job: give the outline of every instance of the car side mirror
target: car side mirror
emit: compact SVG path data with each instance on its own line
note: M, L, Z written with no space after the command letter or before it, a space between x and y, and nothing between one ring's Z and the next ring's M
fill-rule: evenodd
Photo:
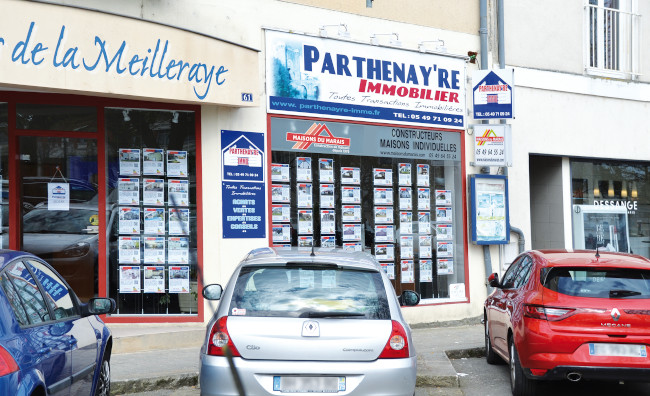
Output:
M202 291L202 294L205 299L210 300L219 300L221 297L223 290L222 286L218 284L212 284L205 286Z
M492 273L488 278L488 283L491 287L498 288L500 287L499 278L499 277L498 273Z
M399 299L401 303L400 304L404 306L413 306L417 305L420 301L420 296L417 292L410 290L406 290L402 292L402 294Z
M110 298L91 298L87 304L84 303L83 316L98 315L113 313L116 308L116 303L114 299Z

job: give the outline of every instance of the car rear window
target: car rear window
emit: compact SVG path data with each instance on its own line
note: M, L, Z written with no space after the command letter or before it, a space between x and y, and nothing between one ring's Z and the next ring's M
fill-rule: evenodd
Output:
M571 296L604 298L650 299L650 271L638 269L604 268L553 268L548 272L544 283L545 287L554 291Z
M240 272L235 287L229 310L230 315L263 317L267 316L278 317L321 318L328 317L358 319L390 319L390 314L386 292L379 272L339 268L334 266L325 268L295 264L287 267L267 266L244 267Z

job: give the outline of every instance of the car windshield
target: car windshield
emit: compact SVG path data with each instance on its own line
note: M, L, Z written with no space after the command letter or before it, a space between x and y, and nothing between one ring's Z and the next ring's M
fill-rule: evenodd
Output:
M376 271L365 271L339 268L334 266L325 268L306 265L292 265L286 267L270 266L245 267L240 271L235 287L229 311L229 315L289 317L318 318L329 317L358 319L390 319L390 314L386 293L380 273Z
M546 277L544 287L566 295L582 297L643 299L650 298L650 271L638 269L604 268L552 268Z
M72 209L68 211L52 211L45 209L35 209L26 214L23 218L23 233L45 233L68 234L82 234L93 233L92 223L97 216L97 210L79 209Z

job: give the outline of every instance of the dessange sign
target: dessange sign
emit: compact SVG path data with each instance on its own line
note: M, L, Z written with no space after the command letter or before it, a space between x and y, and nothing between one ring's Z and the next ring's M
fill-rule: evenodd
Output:
M251 94L258 85L257 76L258 55L255 51L189 32L148 22L64 6L22 1L3 0L0 16L0 84L21 88L40 88L88 93L122 95L133 98L158 99L172 99L183 102L245 106L257 105L257 99Z

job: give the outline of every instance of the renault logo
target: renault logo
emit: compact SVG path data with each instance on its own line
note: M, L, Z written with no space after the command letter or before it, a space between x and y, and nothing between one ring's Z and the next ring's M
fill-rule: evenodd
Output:
M621 315L618 309L617 308L613 308L611 312L611 317L612 317L614 321L618 321L620 319Z
M319 323L316 321L307 321L303 323L302 334L303 337L318 337L320 336L319 327Z

